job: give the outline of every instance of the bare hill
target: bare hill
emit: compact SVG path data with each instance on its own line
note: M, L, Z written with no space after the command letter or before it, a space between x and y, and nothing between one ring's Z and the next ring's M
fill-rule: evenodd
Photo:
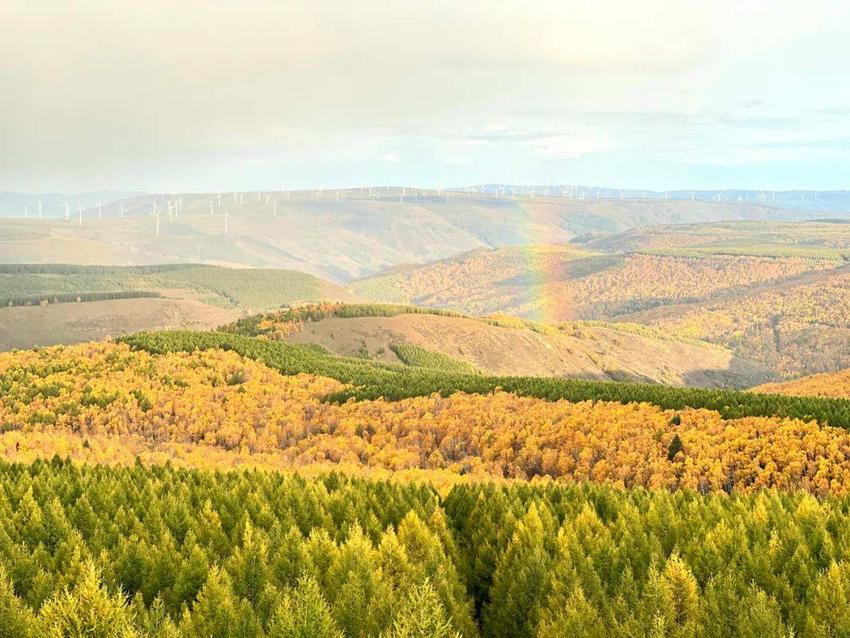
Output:
M795 396L812 396L850 399L850 369L845 369L837 372L816 374L785 382L764 384L753 388L753 392L783 394Z
M195 299L144 298L78 303L65 303L42 306L28 306L0 308L0 351L101 340L108 337L115 337L140 331L171 328L200 329L209 329L236 318L241 314L238 310L215 307Z
M469 363L484 372L500 375L533 375L633 381L711 387L743 387L769 378L767 371L730 354L727 350L706 344L664 338L630 329L626 326L574 324L542 332L528 327L511 327L496 325L473 318L442 316L416 313L386 317L382 316L347 318L334 317L305 323L300 330L286 337L289 342L318 344L337 354L364 356L386 361L398 361L392 346L411 344Z
M211 328L251 312L306 302L329 301L352 301L356 298L340 286L307 274L289 271L261 269L237 269L203 265L187 264L134 267L80 266L57 264L0 264L0 350L52 344L76 342L139 331L166 328ZM163 298L119 299L125 297L155 296Z

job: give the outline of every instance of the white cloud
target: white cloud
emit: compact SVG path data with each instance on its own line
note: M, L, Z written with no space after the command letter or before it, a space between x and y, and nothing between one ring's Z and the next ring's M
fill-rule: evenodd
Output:
M411 148L429 144L427 155L449 165L466 165L489 145L530 158L568 160L608 151L651 148L693 162L726 156L720 144L753 150L761 140L749 132L733 136L729 129L779 128L796 122L805 138L820 139L824 132L811 113L850 105L844 65L850 54L848 6L841 1L670 0L507 0L502 2L435 0L364 1L184 0L180 2L116 0L4 0L0 12L0 188L52 188L114 186L96 181L123 179L122 186L133 187L136 174L168 169L173 180L198 178L205 166L243 166L255 158L269 163L299 160L305 171L327 171L327 162L398 164L412 157ZM331 183L333 175L313 178Z

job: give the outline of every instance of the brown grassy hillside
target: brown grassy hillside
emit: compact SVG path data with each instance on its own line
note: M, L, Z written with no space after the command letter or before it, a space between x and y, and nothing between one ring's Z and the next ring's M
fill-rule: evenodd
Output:
M403 344L411 344L467 363L484 372L499 375L532 375L639 381L677 385L717 387L753 385L756 379L768 380L769 373L721 348L696 342L664 338L649 331L615 325L574 323L561 326L538 326L509 321L493 323L463 316L443 316L421 313L386 316L332 317L275 327L272 319L262 322L268 333L293 343L316 343L337 354L367 357L390 362L398 362L392 346Z
M813 396L850 399L850 368L836 372L816 374L786 382L765 384L753 388L753 392L784 394L798 396Z
M238 317L241 313L237 310L222 308L203 303L197 299L144 298L93 302L52 304L44 306L29 306L0 308L0 351L60 344L69 344L103 339L145 330L172 328L209 329Z

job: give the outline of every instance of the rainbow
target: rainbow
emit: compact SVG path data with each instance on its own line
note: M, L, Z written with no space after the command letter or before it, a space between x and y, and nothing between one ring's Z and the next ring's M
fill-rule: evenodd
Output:
M550 324L557 324L574 318L572 299L569 288L562 283L564 279L564 270L563 265L567 258L565 246L552 243L551 237L547 236L547 229L552 227L550 217L556 205L546 200L524 199L518 203L524 215L521 230L524 243L522 254L525 262L526 280L530 293L529 299L525 307L529 319Z

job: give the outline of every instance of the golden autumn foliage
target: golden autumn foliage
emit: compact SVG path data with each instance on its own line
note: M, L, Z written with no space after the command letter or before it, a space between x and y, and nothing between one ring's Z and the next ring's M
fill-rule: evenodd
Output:
M603 269L583 277L560 280L551 277L544 288L546 297L515 308L510 312L524 316L534 315L535 303L542 303L547 298L559 299L561 308L572 308L574 315L560 318L597 318L612 317L661 305L704 298L725 289L752 285L779 280L813 270L831 269L836 265L832 262L795 258L778 259L747 256L716 256L711 259L641 254L631 254L624 257L621 264Z
M699 256L644 254L595 254L570 247L538 246L529 248L506 248L489 251L477 251L403 272L379 276L352 284L350 288L356 295L369 300L452 308L474 314L501 312L529 318L545 317L553 322L574 319L604 319L661 305L707 298L724 290L776 282L804 273L835 268L837 261L789 256L725 255Z
M647 404L549 401L497 391L489 395L456 393L447 398L434 395L391 402L383 400L326 403L321 398L344 386L332 379L304 374L288 376L229 351L214 350L156 355L135 351L122 344L93 344L0 354L0 452L8 459L29 460L35 455L67 454L85 461L130 462L135 454L148 453L150 460L187 460L190 465L246 464L281 468L336 464L346 467L412 472L433 470L471 477L527 478L548 477L657 488L750 491L762 487L799 488L818 493L844 494L850 491L850 432L799 420L755 417L724 420L714 411L690 409L675 412Z
M679 317L657 321L657 327L675 334L725 345L739 355L767 366L785 377L829 371L850 367L850 273L836 271L809 283L781 286L755 294L704 305Z
M834 398L850 398L850 368L833 373L825 373L813 375L786 382L765 384L752 389L755 392L785 394L795 396L812 396Z

